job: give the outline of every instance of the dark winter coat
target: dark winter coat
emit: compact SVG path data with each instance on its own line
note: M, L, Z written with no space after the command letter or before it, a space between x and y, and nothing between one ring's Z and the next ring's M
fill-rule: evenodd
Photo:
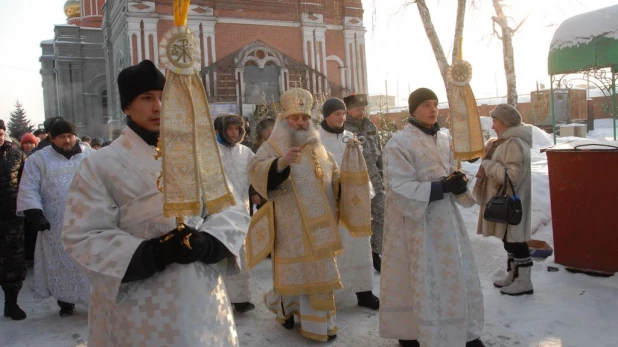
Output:
M30 155L31 155L37 151L42 149L52 144L50 136L47 136L45 139L41 140L37 146L33 149Z
M0 218L3 220L9 219L15 217L16 209L16 202L21 174L26 160L26 155L21 151L12 142L6 141L0 148Z

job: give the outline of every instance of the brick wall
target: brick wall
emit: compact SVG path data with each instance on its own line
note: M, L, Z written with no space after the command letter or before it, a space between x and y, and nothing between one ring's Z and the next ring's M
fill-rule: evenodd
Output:
M217 23L215 27L216 56L220 59L238 50L255 41L260 40L268 45L300 62L304 62L302 46L302 34L300 28L251 25Z

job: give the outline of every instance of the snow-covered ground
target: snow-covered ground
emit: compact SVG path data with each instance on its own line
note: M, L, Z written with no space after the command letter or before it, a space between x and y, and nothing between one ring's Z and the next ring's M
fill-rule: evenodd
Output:
M542 261L536 261L533 270L534 295L519 297L502 296L492 285L492 278L505 269L506 258L501 241L493 238L485 238L475 234L479 208L461 209L469 232L483 288L485 304L485 328L483 339L487 347L613 347L618 345L618 276L600 278L566 272L563 267L554 263L552 257ZM30 271L25 286L20 296L19 303L29 316L25 321L14 321L0 317L0 346L84 346L87 339L87 308L78 306L76 315L68 318L59 318L55 300L38 301L31 296L32 275ZM272 286L271 261L267 259L252 270L252 295L257 310L236 317L241 346L261 347L316 346L323 344L301 338L297 331L286 330L274 321L274 317L262 304L262 295ZM356 307L355 294L342 291L337 293L337 308L338 338L327 345L332 346L398 346L397 341L379 338L378 312ZM547 159L540 149L553 145L553 138L539 129L535 129L532 162L534 198L533 213L533 238L553 244L548 178ZM612 120L597 120L588 138L603 140L613 140ZM463 163L463 169L472 176L476 173L479 163ZM380 276L376 272L374 280L374 292L378 295ZM491 119L482 121L486 128L491 128ZM558 272L548 272L548 266L560 268ZM574 138L559 138L560 143Z

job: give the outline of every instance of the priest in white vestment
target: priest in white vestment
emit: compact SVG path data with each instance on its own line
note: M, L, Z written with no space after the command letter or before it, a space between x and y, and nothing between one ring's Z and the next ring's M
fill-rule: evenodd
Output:
M420 88L412 93L409 98L410 120L403 130L395 134L386 145L384 154L386 194L384 247L383 264L381 279L380 335L385 338L398 339L402 347L480 347L484 346L480 339L484 324L483 297L468 234L457 205L470 208L475 202L468 190L466 176L457 170L448 135L440 132L437 122L437 96L430 89Z
M337 263L345 291L356 293L358 305L375 310L379 310L379 300L373 293L373 261L370 236L354 237L340 222L339 231L343 246L343 253L337 257ZM344 129L344 125L346 118L346 105L342 100L335 98L330 98L323 103L322 112L324 118L319 129L320 138L326 150L332 154L340 168L342 163L347 146L347 142L353 139L354 134Z
M249 175L251 183L257 192L269 200L253 217L252 224L262 216L274 216L268 234L271 241L273 268L273 289L265 295L266 305L277 315L277 319L286 329L294 329L295 315L300 319L300 331L303 336L319 341L333 340L336 336L334 291L342 287L335 257L342 247L338 230L335 188L339 174L336 162L319 141L319 136L310 120L313 107L313 97L307 90L295 88L287 91L281 97L282 112L278 117L268 141L262 144L249 166ZM270 248L261 252L264 257L271 252ZM248 253L253 254L255 250L250 247L248 242Z
M239 342L232 311L220 271L236 269L240 249L246 236L249 219L245 212L235 207L207 216L190 218L184 228L177 228L175 218L163 216L163 195L156 184L163 165L153 157L159 135L161 102L165 78L152 62L146 60L137 65L126 68L118 75L118 81L121 106L127 117L127 124L119 138L84 161L72 184L67 204L62 238L66 249L91 281L92 289L90 298L88 347L124 346L202 346L223 347L238 346ZM219 160L217 155L203 160Z
M32 222L32 226L38 233L34 257L34 291L36 296L40 298L54 297L60 307L60 317L72 316L75 304L87 304L90 290L89 281L78 269L75 263L65 251L61 241L61 233L65 207L71 182L81 163L92 151L88 146L77 143L77 130L74 124L64 119L58 119L51 125L50 134L51 145L39 150L30 156L26 162L21 179L17 202L17 215L24 215ZM81 204L88 204L86 200Z
M245 124L244 120L240 115L230 114L218 117L215 121L215 128L217 132L217 139L220 153L225 173L237 203L249 215L250 204L249 197L249 188L248 165L254 155L250 148L241 144L245 135ZM246 246L243 246L240 253L241 265L240 273L229 276L224 276L224 280L230 301L236 312L243 313L253 310L255 308L254 304L250 302L251 299L249 270L247 264Z

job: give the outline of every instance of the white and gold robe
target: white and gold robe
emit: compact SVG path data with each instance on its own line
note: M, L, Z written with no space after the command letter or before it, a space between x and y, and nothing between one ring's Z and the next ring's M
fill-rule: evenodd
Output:
M249 190L248 165L254 155L251 149L241 144L237 144L232 147L225 146L219 143L219 148L225 173L232 192L238 205L241 206L248 216L250 207ZM249 302L251 299L249 270L247 264L246 246L242 246L240 254L241 264L241 268L239 273L231 276L224 276L224 280L230 302L233 303L240 303Z
M69 159L59 153L50 146L45 147L31 155L26 162L21 179L17 202L17 214L23 216L23 211L31 209L41 209L45 217L50 223L50 230L38 233L34 257L34 293L39 298L45 298L52 297L63 302L88 304L90 285L88 280L78 269L74 261L65 251L61 241L61 233L63 222L64 210L71 182L81 163L93 150L84 145L80 145L82 152L73 156ZM80 201L85 205L90 201Z
M457 196L446 192L443 199L430 202L431 182L441 180L456 169L456 163L453 159L448 136L439 131L435 137L427 135L409 123L404 129L393 136L385 147L384 159L386 195L384 247L381 278L380 335L385 338L408 340L419 340L421 347L464 347L467 342L480 338L484 322L483 297L468 234L456 203L470 208L475 202L468 192Z
M131 128L125 128L119 138L84 161L72 183L65 211L65 219L62 237L66 250L77 262L92 284L89 315L89 347L110 346L238 346L239 342L232 312L220 271L232 271L237 268L239 252L246 234L249 218L244 212L235 207L210 216L205 220L199 217L191 218L188 224L215 237L234 255L218 264L210 265L199 262L185 265L174 264L146 279L127 283L121 283L135 250L142 241L162 236L176 227L175 219L163 217L163 194L157 189L156 181L161 169L161 162L153 159L154 147L147 145Z
M284 132L278 120L269 140L262 144L249 166L249 175L251 183L259 194L268 198L269 202L253 218L262 214L274 207L274 228L269 236L275 239L272 251L273 265L273 290L265 295L266 305L277 315L277 320L281 322L295 315L299 316L302 335L315 340L326 341L329 335L336 334L335 317L334 291L342 287L335 257L342 248L336 219L337 213L333 185L337 180L339 174L337 164L332 156L319 144L305 148L297 163L291 164L289 177L276 189L268 190L269 170L274 161L285 154L290 146L287 142L288 133ZM324 173L321 179L316 176L316 160Z
M343 253L337 257L337 264L341 277L345 292L350 293L356 293L368 291L372 291L373 287L373 276L374 272L372 259L370 238L369 236L359 237L353 237L343 224L339 222L339 231L343 247ZM347 144L344 142L344 138L351 138L355 135L346 130L341 134L329 133L320 127L319 131L322 142L327 151L331 153L337 162L340 168L342 163Z

